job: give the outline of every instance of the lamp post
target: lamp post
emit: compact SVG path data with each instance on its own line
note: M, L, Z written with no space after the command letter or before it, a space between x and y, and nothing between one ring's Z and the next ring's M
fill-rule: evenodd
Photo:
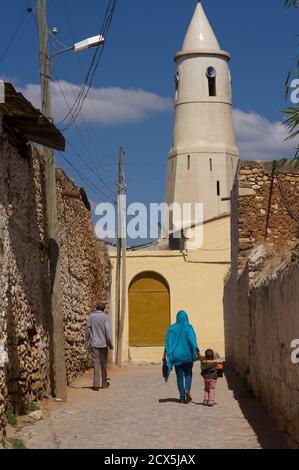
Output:
M65 357L64 338L63 304L61 282L60 246L57 207L56 171L54 163L54 155L53 150L48 147L44 147L45 176L46 196L46 205L48 229L48 249L50 269L50 324L51 346L50 354L51 360L51 386L53 395L64 400L67 400L67 387ZM37 0L37 11L40 51L41 106L43 114L52 121L51 90L51 61L55 55L71 50L78 52L93 47L97 47L105 42L103 36L95 36L75 44L72 47L61 50L49 55L48 48L48 28L47 23L46 0Z

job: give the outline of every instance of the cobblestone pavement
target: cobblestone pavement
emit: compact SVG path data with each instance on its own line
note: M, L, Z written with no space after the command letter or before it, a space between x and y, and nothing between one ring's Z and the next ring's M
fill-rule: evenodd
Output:
M207 408L201 405L203 383L197 362L194 368L194 379L192 391L193 402L187 405L177 403L178 395L174 373L167 385L162 378L160 366L131 366L123 368L110 368L111 385L109 389L95 392L90 389L91 381L91 371L77 379L69 389L69 398L67 404L62 404L47 417L34 425L25 428L15 436L23 439L27 447L37 449L45 448L124 449L215 449L236 448L241 449L286 448L285 436L278 431L274 421L268 416L264 409L256 399L247 395L241 382L232 370L228 370L225 378L219 380L217 388L217 407Z

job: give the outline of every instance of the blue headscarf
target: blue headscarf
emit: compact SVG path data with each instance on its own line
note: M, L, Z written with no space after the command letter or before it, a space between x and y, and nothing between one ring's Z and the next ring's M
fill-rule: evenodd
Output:
M166 356L168 368L168 375L166 380L167 382L173 366L194 362L197 356L197 352L198 348L196 335L192 326L190 325L187 313L181 309L177 315L175 324L171 325L167 332L166 341Z

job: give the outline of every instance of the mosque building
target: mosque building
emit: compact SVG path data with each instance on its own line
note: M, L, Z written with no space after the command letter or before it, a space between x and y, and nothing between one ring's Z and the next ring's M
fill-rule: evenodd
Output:
M181 50L175 56L176 67L175 116L172 146L168 158L168 169L166 199L167 205L203 203L203 242L197 238L198 220L192 212L180 224L174 211L170 212L170 235L147 248L127 250L127 303L122 342L122 361L145 362L160 361L163 353L166 330L175 320L177 312L182 309L186 311L197 334L200 350L210 347L223 356L224 348L223 292L225 278L230 268L230 196L239 160L239 152L236 145L233 125L231 79L229 67L230 54L222 50L199 0ZM114 311L116 258L115 253L111 251L112 271L112 309L113 331L115 331L116 316Z

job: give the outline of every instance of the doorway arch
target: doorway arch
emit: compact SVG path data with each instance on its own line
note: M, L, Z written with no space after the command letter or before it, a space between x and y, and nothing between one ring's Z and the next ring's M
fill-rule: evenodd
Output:
M129 287L129 293L128 297L129 303L129 346L134 347L159 347L164 346L165 342L166 331L170 324L170 292L168 284L164 277L155 272L147 271L139 274L133 279Z

